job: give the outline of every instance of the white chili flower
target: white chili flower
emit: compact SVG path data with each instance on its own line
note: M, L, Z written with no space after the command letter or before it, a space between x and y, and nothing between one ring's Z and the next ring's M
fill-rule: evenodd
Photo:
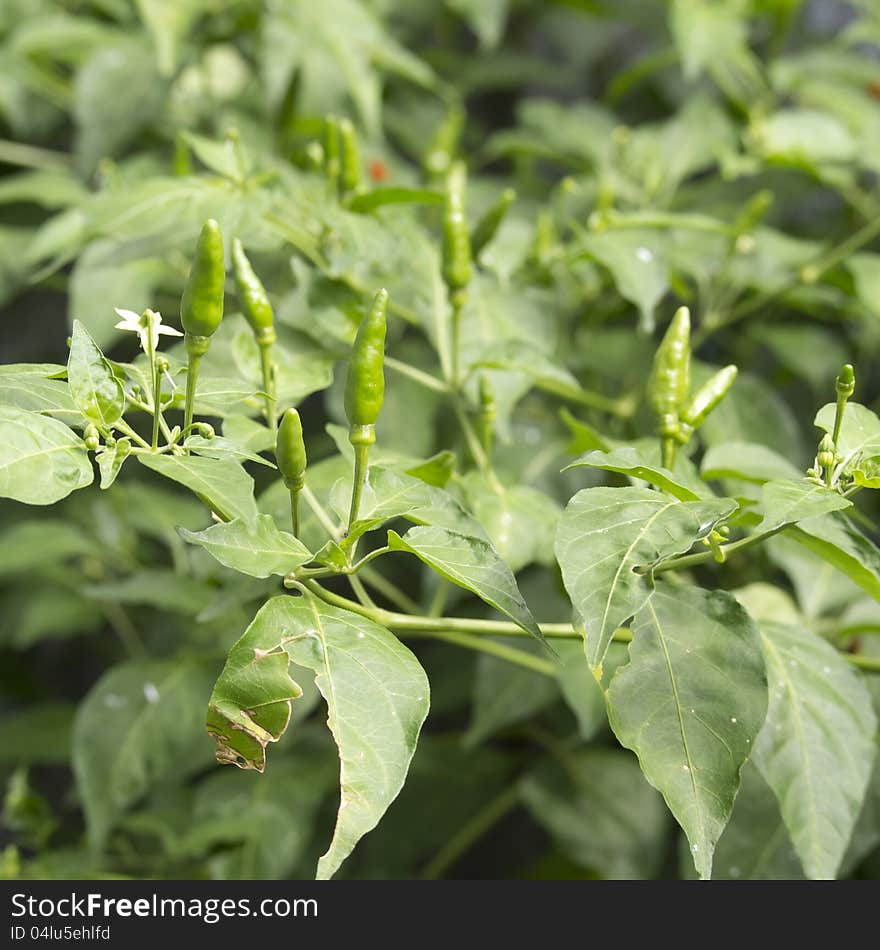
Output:
M156 352L160 335L165 335L182 337L183 333L172 327L163 324L161 314L149 309L140 314L130 310L115 307L115 312L123 319L114 326L118 329L132 331L138 334L141 347L146 352Z

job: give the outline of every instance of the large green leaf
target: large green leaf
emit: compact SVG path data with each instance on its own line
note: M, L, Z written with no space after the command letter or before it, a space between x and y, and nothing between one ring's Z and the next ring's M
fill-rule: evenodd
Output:
M253 480L240 465L233 461L191 456L173 456L153 454L140 454L137 459L148 468L187 487L198 496L224 520L241 519L248 527L256 523L257 513Z
M869 459L880 455L880 420L875 413L861 404L848 402L845 409L837 443L838 452L843 456L842 466L844 471L851 471L861 459ZM816 415L814 424L828 433L832 433L836 414L836 405L832 403L822 407Z
M786 534L818 555L857 584L876 600L880 602L880 551L872 541L860 531L843 512L835 512L814 518L787 529Z
M763 485L763 496L764 518L756 529L760 532L773 531L800 521L850 507L852 503L836 491L806 481L770 480Z
M703 879L711 876L713 850L729 818L740 783L740 773L765 718L767 706L766 676L757 627L729 593L658 582L654 595L635 617L629 664L617 671L607 692L610 724L622 745L635 751L647 780L660 791L688 838L695 866Z
M205 666L191 661L137 660L115 667L102 677L78 708L74 725L72 762L93 848L101 847L115 822L137 799L159 782L179 782L209 764L209 744L205 741L201 713L210 690L210 674Z
M289 661L314 672L316 684L328 705L328 725L339 748L341 797L337 826L330 848L318 864L318 877L331 877L364 834L374 827L402 786L430 700L427 678L411 653L386 629L361 616L329 606L308 595L302 598L278 597L267 602L233 649L210 700L208 725L218 744L218 760L261 771L265 761L265 745L282 735L290 717L290 702L302 693L288 674Z
M828 879L835 877L861 809L876 750L874 739L877 723L869 695L860 676L831 645L803 628L775 623L761 623L761 640L768 674L770 700L766 722L755 745L755 762L779 801L785 824L809 878Z
M655 491L633 488L587 488L575 494L564 513L557 529L556 552L567 591L586 628L586 655L591 668L599 669L615 629L641 609L651 596L651 577L634 571L639 566L652 567L665 558L688 551L694 542L706 536L719 521L732 513L736 506L732 500L692 501L681 502Z
M193 532L183 528L178 529L181 536L190 543L200 545L223 565L254 577L264 578L274 574L284 575L312 559L312 554L294 535L278 530L271 515L263 514L258 516L252 528L239 519L226 523L216 524L200 532Z
M104 429L110 429L121 417L126 406L122 382L114 373L110 364L83 325L76 319L73 325L67 371L70 394L76 406L85 418Z
M412 528L402 537L393 531L388 531L388 544L393 550L409 551L448 580L475 594L488 604L509 617L527 632L543 641L540 629L521 595L510 567L498 555L490 543L479 538L454 532L442 527L418 526Z
M16 408L0 407L0 497L7 497L27 504L46 505L55 503L75 490L92 484L94 474L85 446L81 438L63 423L51 418Z
M701 473L703 478L709 480L733 478L759 484L774 479L798 479L803 473L785 458L766 446L755 443L730 441L713 446L704 455L701 464Z

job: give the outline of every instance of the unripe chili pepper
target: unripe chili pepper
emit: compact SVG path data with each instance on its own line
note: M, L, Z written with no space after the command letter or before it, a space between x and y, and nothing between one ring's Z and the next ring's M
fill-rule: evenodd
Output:
M259 344L269 344L275 341L276 337L274 326L274 312L266 290L253 268L240 241L237 237L233 242L231 255L235 280L243 315L252 329L255 338Z
M285 411L278 426L275 450L276 461L290 495L292 526L294 535L299 535L299 497L305 483L305 474L307 466L307 456L303 436L301 420L297 409L290 408Z
M382 407L384 396L384 351L388 294L383 288L377 293L371 309L360 325L353 347L346 383L344 401L346 414L350 425L349 440L355 449L355 459L351 503L349 517L349 531L357 518L364 482L366 478L370 446L375 442L375 425Z
M456 104L449 111L436 130L423 159L423 164L426 171L431 177L438 177L444 175L448 170L454 158L464 124L464 110Z
M493 390L487 374L481 374L479 381L479 395L480 407L478 417L478 426L480 438L487 459L491 460L493 443L494 426L497 416L497 407Z
M275 454L278 467L288 488L299 490L304 486L307 457L300 416L296 409L290 408L284 412L279 423L276 440Z
M341 155L341 186L345 195L358 191L361 181L361 162L356 132L350 120L343 118L338 124Z
M223 314L225 278L224 256L222 236L219 225L215 219L207 219L201 231L197 242L195 257L181 300L181 321L187 337L201 338L207 341L219 327ZM203 353L208 349L205 341Z
M381 410L384 397L384 350L388 293L383 289L377 293L371 309L361 323L354 343L346 382L344 402L346 412L352 431L374 426Z
M334 115L328 115L325 120L323 142L325 176L332 192L337 193L341 167L339 121Z
M188 429L191 425L199 365L202 357L208 351L211 337L219 326L223 316L225 277L223 242L219 225L213 218L205 222L198 239L195 258L181 300L181 321L184 329L188 363L184 428Z
M471 280L472 270L470 238L465 213L466 168L463 162L458 161L453 164L447 177L443 223L443 273L444 279L453 295L465 289Z
M92 424L89 424L84 431L84 443L88 451L95 451L100 445L100 438L98 428Z
M706 418L726 396L733 384L738 374L738 368L734 365L728 365L716 373L693 394L685 407L681 410L679 431L677 437L682 444L687 442L694 430L698 428Z
M658 419L658 432L661 438L664 466L671 468L674 463L679 427L679 412L690 392L690 314L687 307L680 307L676 312L655 354L652 372L649 382L649 397L654 411Z
M493 239L516 197L516 192L509 188L504 190L494 205L489 208L474 228L470 236L471 252L474 259L478 258L481 252Z

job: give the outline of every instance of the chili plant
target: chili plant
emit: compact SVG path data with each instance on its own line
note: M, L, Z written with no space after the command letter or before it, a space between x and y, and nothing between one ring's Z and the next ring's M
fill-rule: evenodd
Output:
M880 418L874 413L878 253L876 58L880 25L872 5L852 4L830 25L815 4L711 2L487 5L304 3L181 4L186 16L165 19L153 5L85 5L76 16L46 0L53 18L0 19L0 61L11 63L0 106L14 139L0 141L0 161L25 169L0 181L0 199L16 223L2 231L2 292L24 314L52 288L66 291L70 339L0 366L0 471L5 677L6 876L438 876L643 877L832 877L876 874L880 775L876 762L880 611L880 557L874 525L880 481ZM51 770L70 764L74 794L59 794ZM485 93L503 94L513 111L486 106ZM57 689L58 669L77 673Z

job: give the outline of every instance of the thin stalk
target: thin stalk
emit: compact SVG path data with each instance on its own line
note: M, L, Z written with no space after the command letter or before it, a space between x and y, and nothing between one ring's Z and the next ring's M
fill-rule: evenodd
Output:
M494 472L478 436L466 413L458 396L453 396L453 403L454 411L474 462L492 488L498 491L502 491L503 487Z
M300 490L292 488L288 491L290 496L291 516L292 530L295 537L299 537L300 529L300 508L299 504Z
M379 609L368 593L363 584L357 576L353 575L349 575L349 582L360 603L367 607L374 609Z
M423 869L420 877L425 880L438 880L484 835L519 804L519 786L515 783L508 786L454 834Z
M359 575L365 583L401 610L410 613L418 614L420 609L419 605L403 591L377 571L369 567L364 567L359 570Z
M66 169L70 163L70 156L66 153L53 151L13 141L2 139L0 143L0 162L21 167L41 169Z
M865 656L860 654L844 653L843 656L851 665L866 672L876 673L880 673L880 657Z
M460 371L460 349L462 306L462 302L455 302L452 304L451 325L452 332L451 357L451 379L452 385L455 389L459 388L461 380Z
M671 570L681 570L715 560L715 553L711 550L673 558L654 567L652 573L656 574ZM755 534L719 547L726 557L731 554L760 543L783 530L786 525L768 531Z
M142 447L151 450L150 444L131 428L125 420L121 418L113 424L113 427L130 438Z
M359 512L363 489L367 473L369 454L369 446L364 444L356 444L354 448L354 471L351 500L348 522L348 530L350 531L357 518Z
M450 587L450 582L444 578L438 576L437 586L428 609L428 615L432 617L436 617L441 615L446 604Z
M349 568L345 573L353 574L359 571L373 560L385 554L389 553L392 549L388 546L384 546L373 550L363 557Z
M161 388L162 372L159 366L155 353L151 353L151 358L154 365L153 382L153 410L152 433L152 448L155 452L158 448L160 424L162 418L161 399Z
M186 386L185 403L184 430L191 427L193 418L193 409L198 375L201 359L201 354L189 353L188 358L188 365Z
M674 468L677 451L677 444L675 439L667 437L661 437L662 463L663 467L670 471Z
M269 428L274 432L277 427L277 422L275 409L274 378L271 356L271 344L260 344L260 351L262 382L265 394L265 414Z
M440 379L409 364L386 355L383 362L385 366L417 382L425 388L438 392L445 393L449 391L447 384Z
M342 533L340 528L336 526L328 514L309 487L306 484L301 491L303 497L331 539L338 540Z
M556 678L556 671L553 663L519 649L488 638L455 631L409 631L405 636L424 637L442 641L497 657L511 663L547 676Z

